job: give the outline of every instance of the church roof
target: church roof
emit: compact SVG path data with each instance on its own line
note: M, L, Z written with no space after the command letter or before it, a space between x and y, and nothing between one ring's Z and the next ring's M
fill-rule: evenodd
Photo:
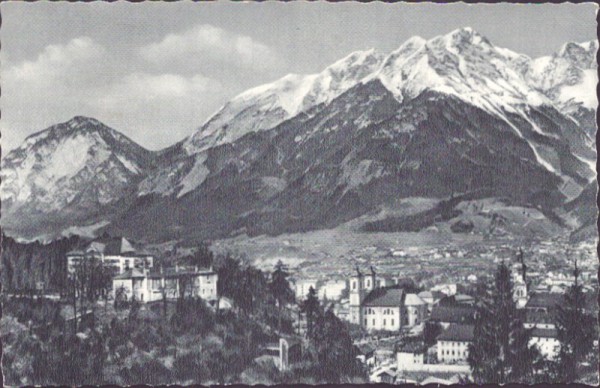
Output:
M382 307L401 307L402 305L405 294L403 289L399 288L378 288L371 291L366 297L363 302L363 306Z

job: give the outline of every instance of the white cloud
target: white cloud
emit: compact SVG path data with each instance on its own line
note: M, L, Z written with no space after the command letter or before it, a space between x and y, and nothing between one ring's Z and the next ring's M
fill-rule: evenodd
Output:
M105 55L105 49L88 37L80 37L72 40L65 45L50 45L45 48L35 61L25 61L8 69L6 76L8 80L13 80L17 82L36 82L38 86L49 85L66 76L76 76L82 74L81 70L86 70L83 74L88 73L89 66L97 65L102 56Z
M226 100L248 87L270 80L273 70L282 66L282 60L265 44L247 36L232 33L210 25L201 25L179 34L167 34L163 39L149 45L128 47L126 55L122 48L101 44L87 36L77 37L65 43L48 45L36 57L18 62L8 61L5 53L0 71L2 82L2 118L0 126L4 151L13 149L29 134L79 115L94 117L119 130L144 146L153 149L166 147L189 135L213 114Z
M182 75L158 70L154 73L131 71L141 66L135 63L124 63L111 55L108 49L86 37L80 37L61 45L48 45L35 59L13 64L5 62L1 70L2 86L2 118L0 126L4 151L14 148L29 134L77 115L84 115L94 117L119 130L148 148L160 148L170 145L188 135L222 104L225 97L223 87L220 82L200 74Z
M282 59L268 46L248 36L235 34L211 25L203 24L178 34L168 34L162 41L145 46L140 49L141 56L151 62L158 64L170 64L178 66L202 68L203 71L211 71L213 67L224 64L233 65L240 69L259 71L266 71L278 68L283 64Z
M64 115L85 114L84 103L88 96L94 93L96 87L106 81L108 66L103 64L106 53L106 49L87 37L79 37L61 45L49 45L34 59L12 64L5 61L1 69L2 89L2 119L0 125L4 150L16 147L23 138L30 133L69 118Z
M189 77L173 74L161 74L133 73L105 87L97 98L90 102L90 108L97 118L109 125L115 125L116 129L122 128L127 130L127 134L142 145L149 145L153 148L162 148L168 146L190 134L211 114L216 110L223 98L223 88L219 82L197 74Z

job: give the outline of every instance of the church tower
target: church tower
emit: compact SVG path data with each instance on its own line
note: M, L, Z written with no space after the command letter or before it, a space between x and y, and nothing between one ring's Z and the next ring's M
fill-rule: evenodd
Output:
M365 295L364 282L364 277L357 265L355 275L350 277L349 287L349 304L350 322L355 324L360 325L362 321L362 312L361 305Z
M524 261L524 256L523 252L521 248L519 248L519 252L517 256L518 264L519 264L516 269L513 273L513 298L517 304L517 308L524 308L527 303L529 298L528 291L527 277L526 276L527 271L527 267Z
M365 279L365 283L364 288L365 289L367 294L371 291L377 287L377 283L376 274L373 267L371 265L370 270L370 274L367 275Z

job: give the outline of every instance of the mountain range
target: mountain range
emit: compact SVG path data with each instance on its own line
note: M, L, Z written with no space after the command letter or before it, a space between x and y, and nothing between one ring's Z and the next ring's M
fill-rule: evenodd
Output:
M422 197L442 200L463 196L467 199L500 198L511 206L536 209L561 229L582 230L592 222L588 214L596 214L596 98L598 41L567 43L552 55L534 59L494 45L470 27L428 40L414 36L388 55L373 50L354 52L315 75L288 75L272 83L253 88L232 99L187 138L162 151L147 151L120 133L91 118L77 117L27 137L22 145L1 158L2 226L6 234L23 239L50 239L69 234L96 234L104 231L153 243L172 240L198 241L239 235L275 234L331 228L376 212L400 199Z

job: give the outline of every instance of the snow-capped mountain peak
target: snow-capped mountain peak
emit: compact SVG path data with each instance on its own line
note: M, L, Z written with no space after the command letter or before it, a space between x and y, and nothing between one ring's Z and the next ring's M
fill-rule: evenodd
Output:
M184 149L190 154L197 153L216 145L231 142L251 132L269 129L288 119L321 103L328 102L353 86L379 68L384 56L373 49L355 52L329 66L319 73L308 75L289 74L274 82L253 88L239 95L228 102L184 143Z
M124 192L129 190L131 183L139 179L150 160L152 154L118 132L91 118L78 116L66 122L52 126L27 138L20 147L9 152L1 161L1 174L0 197L3 202L3 211L13 220L26 220L29 216L40 213L50 213L62 211L70 206L83 207L108 205L119 200Z
M398 97L399 101L414 98L426 89L453 95L494 113L503 110L514 111L513 105L525 103L533 105L552 104L545 96L529 87L523 76L516 71L512 63L518 56L510 51L503 49L497 50L489 40L471 28L465 27L412 46L412 51L402 47L388 57L378 76L384 85ZM405 55L397 55L398 50Z
M596 86L598 82L596 56L598 49L598 40L594 40L583 43L569 42L563 45L557 53L532 60L527 75L530 83L549 97L561 111L568 114L577 115L579 109L596 110L598 103L596 92Z

